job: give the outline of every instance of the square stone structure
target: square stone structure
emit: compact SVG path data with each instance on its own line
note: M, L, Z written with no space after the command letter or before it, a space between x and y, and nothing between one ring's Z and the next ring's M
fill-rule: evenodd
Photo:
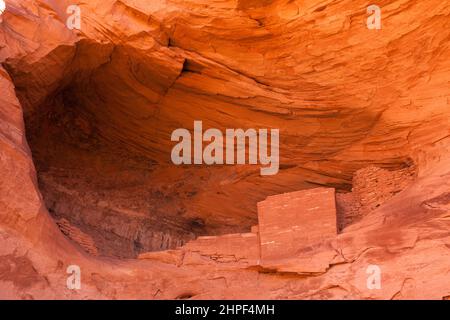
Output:
M332 246L332 242L337 236L337 223L335 199L335 190L331 188L316 188L267 197L265 201L258 203L258 207L261 265L262 267L280 272L289 272L313 274L325 272L337 253Z

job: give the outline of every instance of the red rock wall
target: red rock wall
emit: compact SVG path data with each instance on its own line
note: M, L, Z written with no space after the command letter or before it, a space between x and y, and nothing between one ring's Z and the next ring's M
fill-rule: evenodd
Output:
M334 189L318 188L268 197L265 201L258 203L258 217L259 221L258 230L261 248L261 261L260 265L264 268L277 270L281 272L314 273L324 272L329 266L329 261L334 257L335 253L330 243L337 235L336 221L337 223ZM310 256L313 251L315 256Z
M70 31L65 24L68 1L40 0L9 0L0 25L0 212L0 298L17 299L152 299L199 298L228 299L442 299L450 296L449 209L449 67L450 6L446 1L389 0L382 3L382 30L367 30L367 1L233 1L207 2L190 0L146 1L90 1L82 5L82 31ZM311 274L283 273L254 264L258 236L244 232L257 222L256 204L269 196L321 186L349 188L354 172L371 164L393 171L368 170L369 184L356 183L355 188L361 192L343 197L351 216L358 215L330 244L333 251L314 247L305 255L295 255L295 259L319 259L329 265ZM101 232L113 228L122 239L151 247L152 237L137 239L136 214L149 213L166 228L179 222L200 234L234 233L239 235L200 239L179 249L143 254L144 260L92 257L62 234L47 209L60 208L62 203L46 204L43 198L59 200L55 188L63 182L79 209L85 199L100 195L93 208L97 214L105 198L109 209L118 197L128 210L115 212L114 221L130 221L126 226L94 215ZM170 133L178 127L192 129L193 120L203 119L205 126L220 128L281 128L281 174L262 179L254 166L173 169L167 156L171 149ZM377 264L382 272L382 287L374 291L367 287L367 267ZM82 290L67 288L67 266L78 265L82 273ZM409 164L411 158L417 165L417 177L411 182L410 173L396 175L395 171ZM40 189L38 179L45 180L45 172L58 180ZM390 186L373 181L379 177L401 181ZM150 194L138 189L145 181L154 188ZM241 244L249 249L232 254ZM334 256L320 258L321 251ZM53 174L62 170L66 178ZM60 210L66 214L82 211ZM80 220L94 217L86 213Z
M98 249L96 248L94 240L88 235L84 233L78 228L74 226L66 219L62 218L56 222L62 233L64 234L81 246L86 252L95 256L98 255Z

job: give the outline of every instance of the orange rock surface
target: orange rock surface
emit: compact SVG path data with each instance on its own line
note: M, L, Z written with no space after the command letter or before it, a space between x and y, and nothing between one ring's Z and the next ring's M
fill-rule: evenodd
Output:
M450 297L450 191L450 4L445 1L391 0L381 2L382 29L367 29L367 1L333 0L320 1L258 0L93 0L81 3L81 30L67 28L69 0L6 0L7 8L0 19L0 299L444 299ZM258 166L175 166L170 162L171 134L177 127L191 130L195 120L202 120L204 128L272 128L280 130L280 172L273 176L260 176ZM67 266L80 266L82 288L72 291L67 285ZM368 267L375 265L381 270L381 288L372 290L368 285Z
M273 196L258 204L258 211L259 223L258 228L261 250L261 266L268 269L272 269L282 272L291 272L311 274L325 272L329 266L329 261L336 255L330 243L337 235L337 221L334 189L317 188L308 190Z

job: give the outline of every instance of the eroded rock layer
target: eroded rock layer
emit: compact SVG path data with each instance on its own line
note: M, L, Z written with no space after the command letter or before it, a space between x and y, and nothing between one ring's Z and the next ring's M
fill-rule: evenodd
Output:
M450 296L449 172L450 100L450 5L444 1L391 0L382 2L382 29L367 29L367 1L333 0L320 1L157 0L94 0L81 4L81 30L71 30L66 26L68 0L8 0L0 25L0 264L0 298L42 299L137 298L163 299L188 298L313 298L440 299ZM280 172L274 176L260 176L259 166L175 166L170 162L171 134L177 128L193 129L194 120L202 120L204 128L280 129ZM70 290L66 285L68 265L79 265L83 275L82 290ZM367 288L367 267L379 265L383 280L381 290ZM270 213L269 229L257 207L281 199ZM280 256L268 254L272 240L289 249ZM298 226L282 221L284 209ZM322 198L315 187L322 186L328 195ZM300 192L292 199L278 194Z

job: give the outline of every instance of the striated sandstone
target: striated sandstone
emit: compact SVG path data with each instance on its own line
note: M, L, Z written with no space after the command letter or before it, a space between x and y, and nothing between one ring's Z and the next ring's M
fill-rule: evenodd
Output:
M93 239L89 235L84 233L78 228L70 224L71 223L67 220L63 218L56 222L62 233L69 237L69 238L77 243L88 253L94 255L98 255L98 250Z

